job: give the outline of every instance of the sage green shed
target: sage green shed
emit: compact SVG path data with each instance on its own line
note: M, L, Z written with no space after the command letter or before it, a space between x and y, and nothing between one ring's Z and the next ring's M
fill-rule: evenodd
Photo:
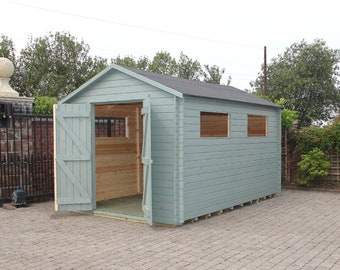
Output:
M65 98L55 106L55 205L57 211L70 211L77 210L96 211L101 201L137 195L141 196L140 207L145 215L141 218L150 224L157 223L179 225L187 221L281 192L281 107L230 86L217 85L183 79L115 65L111 65ZM101 135L99 131L107 128L106 123L110 123L109 134ZM99 117L105 118L105 126L100 123Z

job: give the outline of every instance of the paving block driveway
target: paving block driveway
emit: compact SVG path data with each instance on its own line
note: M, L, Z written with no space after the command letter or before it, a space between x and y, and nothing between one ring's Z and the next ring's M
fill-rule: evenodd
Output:
M73 213L55 214L53 208L53 202L37 203L25 208L19 208L14 210L0 209L0 269L257 269L340 269L340 193L285 190L272 198L207 219L175 228L151 226L144 224Z

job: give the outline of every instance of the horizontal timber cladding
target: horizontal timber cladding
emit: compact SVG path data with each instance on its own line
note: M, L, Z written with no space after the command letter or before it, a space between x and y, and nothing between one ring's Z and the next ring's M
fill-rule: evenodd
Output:
M179 117L176 109L178 105L178 99L171 94L117 71L111 70L100 79L86 86L86 90L71 98L66 102L85 103L96 103L96 116L108 116L105 106L110 106L119 110L119 103L134 107L133 112L120 108L119 116L126 116L129 127L127 131L127 138L96 138L96 155L97 201L112 197L117 197L142 192L142 165L140 171L140 178L137 182L138 174L137 167L139 163L136 144L133 140L133 133L131 129L135 129L134 111L136 107L141 108L143 100L150 96L151 104L152 156L153 219L155 223L179 224L179 205L175 200L177 199L178 179L178 159L173 157L178 143ZM140 181L140 186L135 184ZM110 157L109 152L113 154Z
M138 100L144 100L149 94L155 102L152 105L164 107L165 106L173 107L173 96L166 92L160 90L153 86L131 77L129 75L123 74L117 71L112 70L99 81L93 82L92 84L88 85L86 91L82 91L80 95L76 95L66 102L89 103L99 103L120 102Z
M276 193L280 191L280 129L276 126L280 124L280 109L242 103L213 100L191 97L185 97L184 104L184 158L183 162L184 172L184 220L189 219L230 207ZM200 111L229 114L229 137L223 138L200 138ZM247 114L263 115L267 117L267 136L253 137L247 137Z

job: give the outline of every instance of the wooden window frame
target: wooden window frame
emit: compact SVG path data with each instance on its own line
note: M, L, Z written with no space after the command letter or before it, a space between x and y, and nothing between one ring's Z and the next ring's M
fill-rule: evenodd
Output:
M266 137L267 135L267 125L268 119L267 115L248 114L247 119L247 133L248 137ZM258 124L255 124L252 122L249 121L255 121L256 118L256 121L262 121ZM254 125L258 125L257 126L255 130Z
M229 114L227 113L223 113L211 112L201 111L200 114L200 137L203 138L225 138L229 137L230 131L230 123Z

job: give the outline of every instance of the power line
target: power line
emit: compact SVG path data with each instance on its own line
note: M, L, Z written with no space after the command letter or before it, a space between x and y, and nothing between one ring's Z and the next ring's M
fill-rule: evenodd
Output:
M13 1L10 2L10 3L38 10L40 10L53 13L65 15L73 17L76 17L89 20L118 25L126 27L134 28L139 29L166 34L184 37L187 38L196 39L211 42L219 43L233 46L253 48L253 49L257 49L261 48L261 47L250 45L236 43L228 42L221 40L208 38L200 36L190 35L188 34L169 31L153 28L142 26L138 26L136 25L119 22L103 19L89 16L81 15L67 12L51 9L35 6L17 2Z

